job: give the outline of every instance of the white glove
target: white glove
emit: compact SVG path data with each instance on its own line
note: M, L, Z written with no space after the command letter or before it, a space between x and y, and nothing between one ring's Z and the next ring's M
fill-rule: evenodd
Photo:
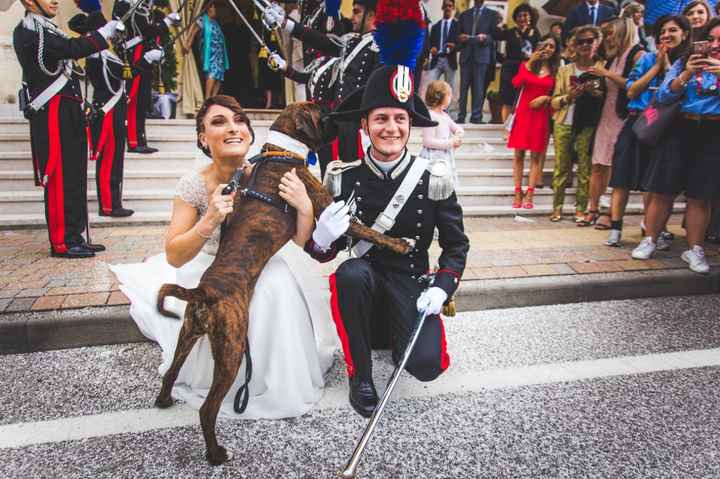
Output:
M278 66L281 71L286 71L287 66L287 62L278 54L276 53L272 53L268 59L268 64L272 64L274 61Z
M118 20L111 20L97 30L100 35L106 40L112 39L116 36L118 32L121 32L125 30L124 24Z
M440 313L447 298L447 293L442 289L438 287L431 287L423 292L418 299L416 304L419 312L424 312L428 315L436 315Z
M181 18L179 14L176 12L172 12L164 17L163 22L169 27L170 27L176 24L180 23Z
M314 232L313 230L312 238L316 245L324 250L328 250L335 241L346 232L350 225L349 207L342 201L332 203L326 207L319 217Z
M263 22L267 28L271 30L276 28L282 25L285 20L285 12L283 8L279 5L275 4L271 4L264 10L262 18Z
M154 49L147 51L143 56L145 60L149 63L156 63L161 61L164 55L163 51L159 49Z

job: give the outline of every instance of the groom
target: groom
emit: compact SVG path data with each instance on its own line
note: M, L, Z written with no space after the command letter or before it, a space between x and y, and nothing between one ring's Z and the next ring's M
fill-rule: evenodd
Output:
M306 250L318 261L330 261L341 249L352 246L353 258L343 262L330 278L332 314L343 349L350 383L349 401L353 408L364 417L371 416L379 400L372 379L371 349L391 347L394 362L398 363L410 338L420 310L429 314L405 369L421 381L432 381L450 365L442 320L439 314L457 288L465 266L469 243L464 233L462 211L453 188L451 171L445 161L430 163L409 153L407 147L411 126L430 127L438 125L429 118L429 111L414 92L412 71L404 66L385 66L373 71L365 89L357 90L338 106L333 116L341 120L358 120L371 141L366 157L351 163L332 162L328 166L325 182L335 200L322 214ZM350 223L350 214L364 224L393 237L407 238L415 242L415 250L404 256L376 248L361 241L350 245L343 235ZM430 268L428 252L437 228L442 251L434 283L427 290L423 278Z

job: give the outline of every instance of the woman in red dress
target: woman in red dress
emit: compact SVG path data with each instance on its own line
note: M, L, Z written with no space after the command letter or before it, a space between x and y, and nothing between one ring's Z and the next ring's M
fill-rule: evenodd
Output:
M508 141L508 147L515 149L513 164L513 176L515 188L514 208L534 209L533 198L535 185L540 184L542 175L541 166L541 159L548 146L550 130L551 110L550 101L555 82L555 78L559 65L559 50L557 41L553 35L546 35L541 38L529 60L521 65L518 73L513 79L513 86L521 90L516 108L514 120ZM523 195L522 182L526 149L531 152L531 164L527 191Z

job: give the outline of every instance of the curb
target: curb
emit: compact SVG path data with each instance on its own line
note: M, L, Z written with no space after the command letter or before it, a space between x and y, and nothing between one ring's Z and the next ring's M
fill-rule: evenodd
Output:
M715 271L708 275L700 275L682 268L682 270L657 270L634 272L608 273L487 280L474 280L463 283L457 293L458 311L472 311L586 302L720 293L720 271ZM81 347L148 341L129 316L129 305L59 311L10 313L0 315L0 354L13 354Z

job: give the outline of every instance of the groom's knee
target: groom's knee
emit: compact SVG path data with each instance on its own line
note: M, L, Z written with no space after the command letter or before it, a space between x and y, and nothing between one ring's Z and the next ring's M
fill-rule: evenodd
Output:
M353 258L342 263L338 268L335 274L336 281L339 288L345 293L353 294L353 292L368 292L374 290L374 275L369 262L361 258Z

